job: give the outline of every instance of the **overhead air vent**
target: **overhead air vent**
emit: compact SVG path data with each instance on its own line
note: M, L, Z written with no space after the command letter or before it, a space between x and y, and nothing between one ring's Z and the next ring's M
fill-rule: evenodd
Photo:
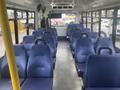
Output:
M74 4L63 4L59 3L61 4L55 3L57 4L53 3L51 5L53 9L58 10L70 10L74 8Z
M56 5L51 8L59 10L58 9L62 10L60 9L65 10L73 9L75 7L68 5L60 5L56 6Z

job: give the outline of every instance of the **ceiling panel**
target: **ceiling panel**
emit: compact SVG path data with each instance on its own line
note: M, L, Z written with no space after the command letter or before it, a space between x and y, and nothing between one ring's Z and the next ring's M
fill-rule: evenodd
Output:
M73 10L76 11L86 10L90 9L101 8L106 7L113 6L117 5L120 6L120 0L8 0L6 1L14 3L25 6L32 8L36 8L39 3L43 3L41 4L44 5L50 10L51 8L52 10L51 3L64 4L71 4L73 2L74 3L74 7Z

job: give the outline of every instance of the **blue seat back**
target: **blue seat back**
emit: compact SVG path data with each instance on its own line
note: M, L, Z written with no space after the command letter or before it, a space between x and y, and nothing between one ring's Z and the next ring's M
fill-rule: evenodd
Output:
M96 45L96 53L98 54L99 53L99 49L102 47L107 47L111 49L112 50L112 54L115 54L115 51L112 40L111 38L99 38ZM101 52L101 54L109 54L109 50L107 49L102 49Z
M56 46L58 42L57 41L57 36L55 32L53 31L55 30L49 30L46 32L44 32L50 34L54 41L54 42Z
M48 46L43 44L39 44L34 46L33 46L31 50L28 64L27 69L27 77L30 78L39 78L52 77L53 71L51 64L51 60L50 51Z
M120 56L106 55L92 55L94 56L90 56L88 61L87 64L87 68L85 74L85 81L84 83L86 88L89 87L97 87L95 88L99 87L97 88L104 87L102 88L109 87L109 88L116 87L120 87Z
M25 78L26 75L26 71L27 59L25 51L22 45L16 45L15 44L14 49L16 60L16 64L18 69L19 77L21 78ZM6 56L5 54L3 61L2 61L0 69L2 70L0 70L1 72L1 77L4 78L10 78L9 70Z
M35 31L31 34L35 37L35 39L39 37L42 37L44 33L43 31L39 30Z
M70 42L72 46L73 51L74 50L76 46L76 44L78 40L78 39L82 36L80 35L84 33L88 35L89 32L85 30L78 30L76 31L71 35Z
M23 43L26 44L30 43L34 43L35 38L32 36L24 36L23 39Z
M80 38L77 42L75 50L75 58L77 59L75 59L77 63L82 63L86 62L89 56L90 55L91 55L95 54L94 47L94 46L90 38L86 37L82 37L84 38Z
M76 30L82 30L84 28L82 24L69 24L67 28L67 36L69 36L70 37L73 31L74 32Z
M94 44L95 46L96 44L96 43L99 37L97 32L89 32L89 36Z
M32 47L34 44L35 39L34 36L24 36L23 41L23 45L26 50L28 56L29 56L29 52Z
M49 28L52 32L53 30L55 34L57 37L57 32L56 28Z
M47 32L44 34L44 39L49 47L50 49L51 54L54 58L56 55L56 51L57 47L56 49L56 44L51 34Z
M43 33L47 30L44 28L38 28L38 31L41 31Z

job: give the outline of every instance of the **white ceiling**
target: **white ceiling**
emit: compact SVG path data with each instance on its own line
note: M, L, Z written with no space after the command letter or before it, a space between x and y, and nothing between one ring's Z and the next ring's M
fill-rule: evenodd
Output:
M48 10L51 10L52 8L50 4L52 3L59 4L69 4L74 3L74 10L72 11L79 11L93 9L101 8L108 7L116 6L120 6L120 0L7 0L8 5L12 5L12 7L14 7L18 6L24 8L35 9L39 3L42 3L42 5L45 5Z

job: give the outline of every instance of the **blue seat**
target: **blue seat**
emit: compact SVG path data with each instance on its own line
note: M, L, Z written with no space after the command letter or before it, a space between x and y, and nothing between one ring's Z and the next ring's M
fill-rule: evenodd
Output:
M78 76L83 77L85 70L86 66L86 62L87 62L89 56L95 54L94 47L94 46L90 38L86 37L82 37L84 38L80 38L77 42L75 50L75 55L74 53L75 59L76 67L78 74Z
M111 49L112 50L112 54L115 54L115 51L112 40L111 38L99 38L96 45L96 54L100 53L99 52L99 49L103 47L103 48L105 47L108 48L107 47ZM102 49L101 52L101 54L109 54L109 50L108 49Z
M45 28L38 28L38 31L40 31L44 33L46 30Z
M56 58L56 54L57 50L56 44L53 37L51 36L53 35L48 32L45 32L44 35L44 39L49 47L51 52L51 54L53 58Z
M87 56L92 55L90 54L95 54L94 47L92 42L90 38L85 37L83 38L79 38L79 40L77 42L75 50L75 59L76 63L81 63L86 62Z
M84 30L79 30L75 31L71 36L70 41L71 50L72 48L73 52L76 46L76 44L78 40L81 36L83 33L87 34L87 37L89 32L90 31Z
M44 33L42 30L36 30L38 31L34 31L32 34L35 38L35 39L39 37L42 37Z
M16 60L16 64L18 69L19 79L20 77L20 83L22 84L24 81L26 77L26 71L27 59L25 51L22 45L15 45L14 48ZM1 75L0 86L0 90L11 90L12 87L11 86L10 74L9 73L8 65L6 56L4 56L4 58L1 64L0 69Z
M23 41L23 45L27 52L28 57L29 56L29 52L32 47L34 44L35 39L34 36L24 36Z
M49 27L51 28L49 28L52 32L53 30L57 37L57 32L56 28Z
M44 33L48 33L51 34L52 37L57 48L58 43L57 36L56 32L52 29L51 29L46 32Z
M44 47L41 50L43 50L43 51L40 51L45 53L46 51L45 50L47 50L47 53L49 52L49 54L51 59L50 60L51 60L51 64L52 64L53 68L55 67L55 62L57 61L53 58L53 56L47 43L46 43L46 41L44 40L44 38L40 38L35 40L35 45L40 45L41 47ZM44 50L44 49L46 49Z
M91 56L90 56L88 61L87 64L87 68L85 72L84 85L85 90L119 90L120 88L120 64L119 66L120 62L120 56L116 55L93 55Z
M97 39L98 41L99 36L97 32L89 32L89 36L91 39L94 45L96 45Z
M51 59L49 47L47 45L43 44L39 44L34 46L33 46L30 52L29 63L28 61L27 72L27 77L32 78L49 77L52 77L52 69L53 71L52 66Z
M84 28L83 24L69 24L67 27L67 32L66 32L69 39L71 35L75 30L82 30Z
M49 49L46 45L42 44L37 44L39 45L36 45L32 47L30 55L28 64L27 69L27 78L21 88L21 90L52 90L53 80L53 68L52 68L50 53Z
M33 43L35 39L33 36L24 36L23 39L23 43Z

